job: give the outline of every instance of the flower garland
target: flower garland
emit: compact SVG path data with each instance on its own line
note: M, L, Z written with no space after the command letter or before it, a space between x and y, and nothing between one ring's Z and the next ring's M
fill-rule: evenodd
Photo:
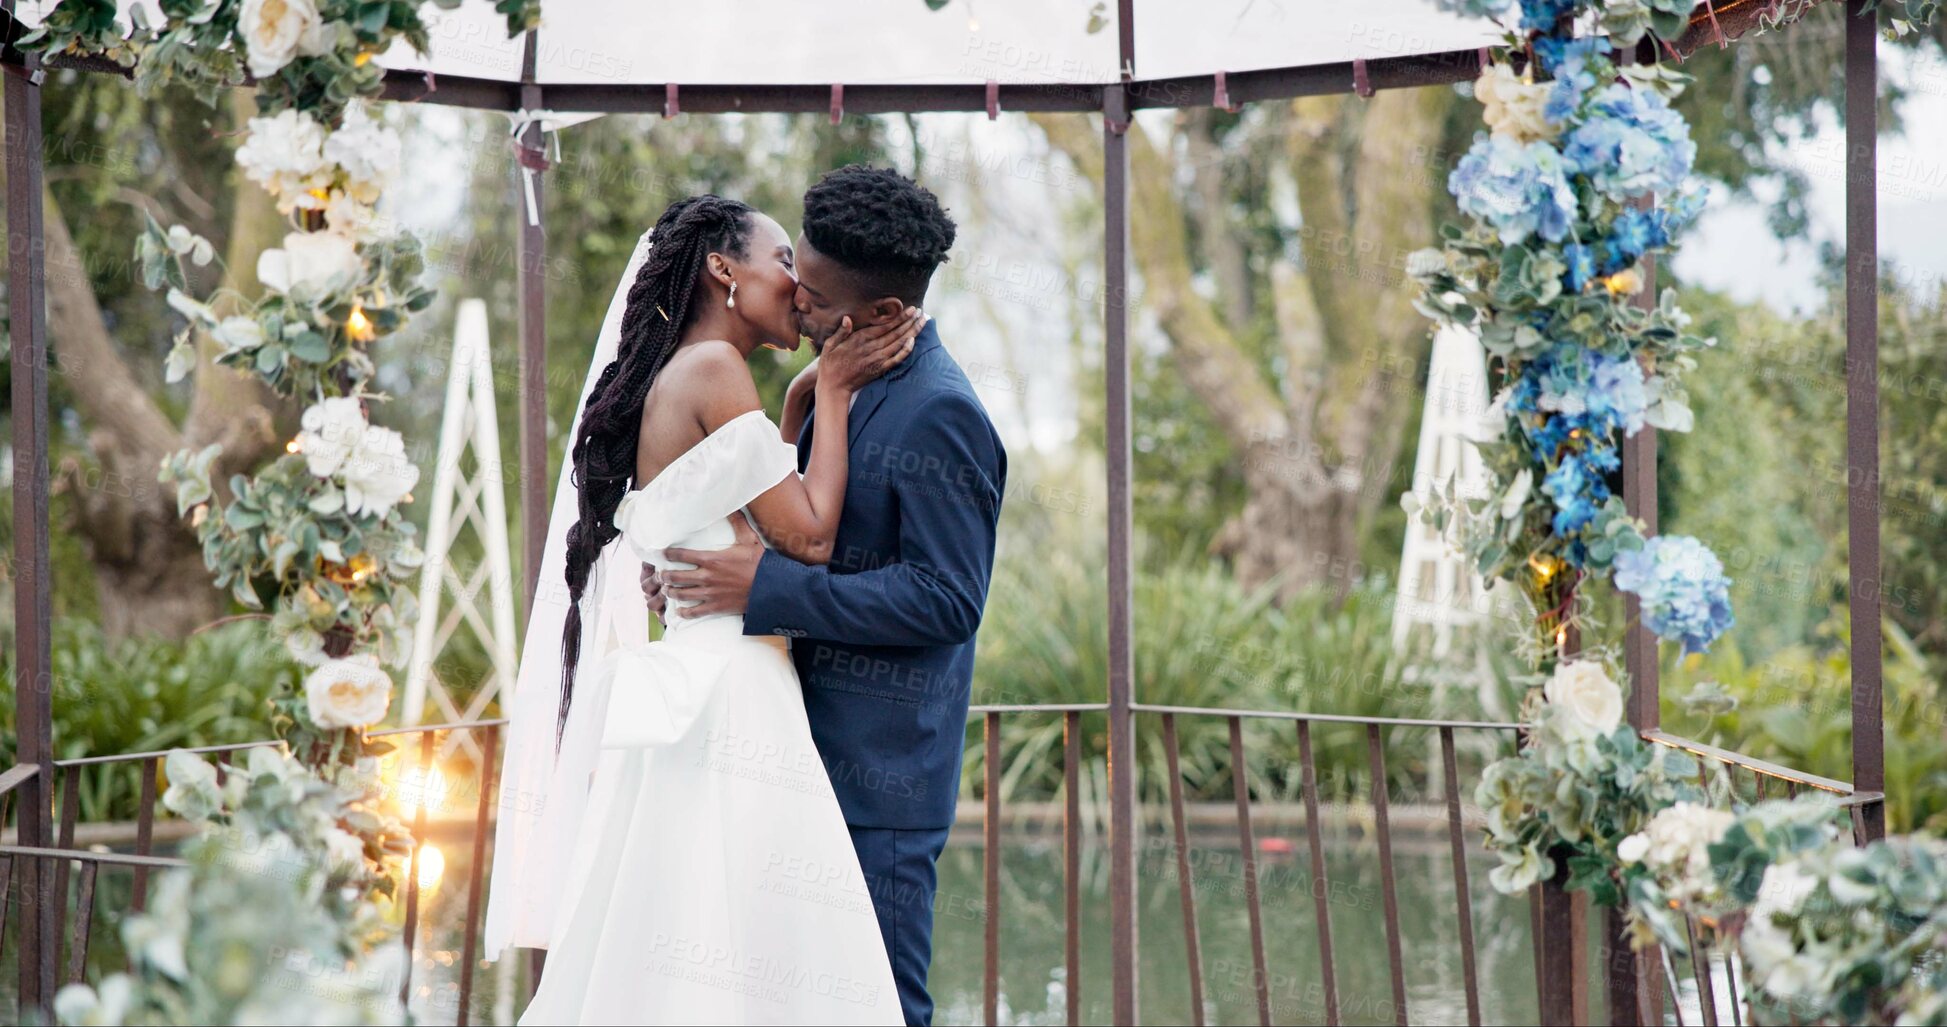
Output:
M1645 742L1622 718L1622 690L1599 661L1577 660L1559 664L1542 689L1523 706L1523 719L1534 726L1520 754L1487 765L1474 797L1487 816L1486 847L1500 862L1490 873L1491 886L1506 894L1517 894L1552 875L1559 858L1568 872L1567 888L1588 891L1597 905L1620 906L1624 895L1613 869L1620 864L1619 850L1661 811L1675 804L1701 802L1706 796L1686 758L1675 750Z
M1635 945L1661 944L1680 955L1694 944L1736 956L1743 967L1744 996L1756 1022L1936 1024L1947 1015L1947 841L1903 836L1856 847L1830 800L1803 797L1756 804L1739 815L1681 805L1665 810L1621 846L1621 877L1628 892Z
M1556 662L1579 615L1578 592L1585 578L1601 575L1641 600L1644 626L1691 651L1702 651L1734 623L1722 564L1701 542L1681 536L1649 537L1608 483L1620 466L1620 439L1648 427L1686 432L1693 422L1680 377L1694 365L1690 353L1715 342L1693 335L1670 290L1646 310L1635 301L1646 285L1645 259L1670 252L1675 237L1700 212L1703 192L1690 181L1696 151L1684 120L1668 103L1682 86L1681 76L1656 66L1618 66L1610 47L1631 47L1646 31L1671 36L1685 25L1694 0L1505 0L1437 0L1442 6L1471 15L1515 19L1508 43L1532 54L1524 75L1501 63L1485 69L1474 87L1488 125L1450 175L1449 188L1468 224L1446 229L1444 246L1413 253L1407 269L1421 287L1418 306L1436 320L1477 331L1492 359L1500 389L1492 406L1503 427L1479 448L1497 484L1490 500L1471 504L1449 491L1430 512L1439 528L1453 526L1483 576L1513 583L1532 603L1543 666ZM1589 14L1605 35L1574 38L1571 29Z
M236 158L246 177L266 189L292 228L256 265L257 296L226 289L202 299L191 295L187 267L211 264L216 248L186 228L150 222L135 247L146 286L160 290L186 322L166 360L165 377L174 383L195 368L199 336L215 343L215 363L254 375L278 394L309 403L285 454L253 475L233 475L223 499L210 477L220 446L170 455L158 475L176 487L179 511L193 523L216 583L247 609L264 611L296 660L314 668L302 694L277 698L272 726L308 761L349 763L386 747L365 743L361 730L385 715L392 683L380 664L401 665L408 655L405 633L418 614L408 582L424 559L401 509L420 476L399 433L369 424L368 406L387 398L369 388L376 373L370 349L432 303L419 242L377 211L378 200L399 172L402 143L371 102L384 83L376 58L402 40L423 54L429 42L420 0L162 0L163 25L151 28L140 5L130 9L131 24L117 23L113 0L63 0L20 45L23 49L105 57L134 68L138 89L179 83L213 105L221 89L255 83L259 115L250 119ZM539 24L539 0L497 0L511 36Z
M340 766L326 779L276 747L251 748L243 766L230 765L219 784L216 766L184 750L169 753L163 806L202 829L184 848L190 867L161 873L147 908L120 925L132 968L91 985L69 984L54 999L55 1016L63 1024L402 1023L406 1015L398 1000L409 955L397 939L396 910L401 866L413 842L402 826L384 813L371 777Z

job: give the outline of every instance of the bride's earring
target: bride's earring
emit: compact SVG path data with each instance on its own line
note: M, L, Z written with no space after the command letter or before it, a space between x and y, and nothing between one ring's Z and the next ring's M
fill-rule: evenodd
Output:
M737 283L733 280L730 284L730 289L726 304L727 308L734 309L736 306L735 296L737 287Z

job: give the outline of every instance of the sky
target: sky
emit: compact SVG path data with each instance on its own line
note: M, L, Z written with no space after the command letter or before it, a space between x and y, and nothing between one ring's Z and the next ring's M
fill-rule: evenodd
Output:
M1810 177L1809 237L1780 240L1767 227L1761 201L1714 198L1676 257L1676 269L1684 279L1746 301L1761 300L1783 313L1804 313L1825 299L1817 283L1819 243L1844 239L1844 131L1829 113L1825 112L1819 131L1781 148L1786 158ZM1881 132L1878 145L1879 251L1885 266L1896 267L1902 280L1929 296L1947 273L1947 63L1936 52L1921 53L1882 45L1881 75L1889 82L1901 82L1909 94L1902 111L1903 133Z

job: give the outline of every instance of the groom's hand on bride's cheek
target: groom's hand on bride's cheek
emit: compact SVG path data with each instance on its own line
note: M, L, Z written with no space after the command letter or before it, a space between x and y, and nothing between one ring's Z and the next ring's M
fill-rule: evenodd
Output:
M752 583L764 550L761 540L741 515L732 518L736 539L735 544L721 550L666 549L665 554L669 561L696 565L694 570L672 569L660 575L667 597L695 604L685 606L683 612L686 619L722 613L741 614L745 612Z

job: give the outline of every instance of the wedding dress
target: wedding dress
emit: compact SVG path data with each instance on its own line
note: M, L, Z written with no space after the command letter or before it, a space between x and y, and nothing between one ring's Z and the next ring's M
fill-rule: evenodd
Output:
M537 598L513 711L500 803L485 955L493 960L510 944L548 948L545 971L522 1024L902 1023L899 1000L868 888L806 718L800 685L784 638L744 635L741 614L690 618L673 602L663 640L646 643L635 564L649 561L667 570L664 548L719 549L733 544L730 516L796 469L796 452L760 410L725 423L620 504L613 520L622 536L604 552L584 597L584 643L572 704L557 753L553 738L558 679L559 611ZM537 662L554 655L554 687ZM548 562L560 566L553 529ZM624 286L647 250L640 244Z

